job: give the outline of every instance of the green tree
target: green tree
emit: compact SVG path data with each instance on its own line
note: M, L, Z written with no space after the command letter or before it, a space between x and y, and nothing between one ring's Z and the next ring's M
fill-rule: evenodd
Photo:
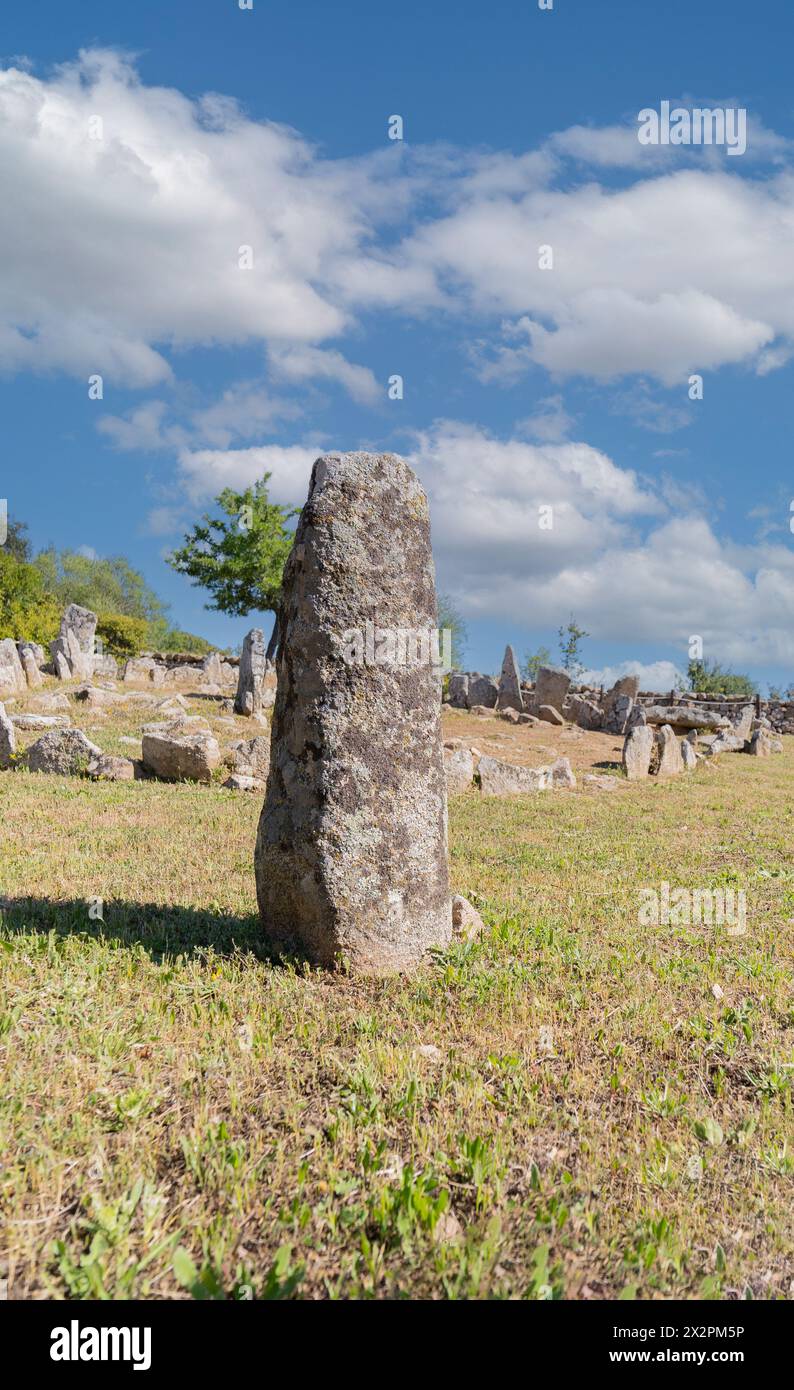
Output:
M750 697L756 693L756 686L748 675L731 672L724 668L715 660L705 661L698 660L689 662L687 674L690 690L711 694L742 695Z
M26 533L28 528L26 524L18 521L12 521L9 517L6 528L7 532L6 539L2 548L16 559L26 563L30 561L30 543Z
M33 562L42 577L46 589L55 596L62 607L74 602L97 613L113 613L144 620L154 624L165 619L167 607L148 586L142 574L131 566L125 558L120 556L105 558L87 556L79 552L67 549L59 552L52 546L38 554Z
M18 559L4 547L0 547L0 639L9 637L18 640L24 639L46 644L58 634L60 614L59 606L53 596L48 594L40 574L34 566Z
M562 667L571 674L572 679L576 680L585 669L580 658L581 642L591 635L578 626L572 613L566 626L558 630Z
M267 472L263 478L241 492L226 487L215 500L222 514L214 517L206 513L186 537L184 544L168 557L168 562L177 572L187 575L193 584L207 588L213 600L205 605L209 609L243 617L251 612L278 612L284 566L293 541L293 532L290 523L300 511L269 502L268 485L271 475ZM275 647L276 631L275 627L268 650L271 656Z
M544 646L540 646L534 653L526 653L523 666L523 673L528 681L535 682L537 678L537 674L540 667L548 665L551 661L551 653L548 648Z
M450 596L445 594L437 594L437 627L443 633L443 629L451 629L451 664L454 669L462 669L464 661L468 634L467 626L459 611Z

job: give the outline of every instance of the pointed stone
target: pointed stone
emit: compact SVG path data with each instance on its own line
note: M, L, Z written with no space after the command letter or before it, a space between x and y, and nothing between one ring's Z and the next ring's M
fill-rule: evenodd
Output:
M498 709L513 709L520 713L525 709L521 690L520 675L514 649L508 644L504 655L498 689L497 704Z
M314 961L330 965L340 961L367 974L406 971L418 966L430 948L447 946L453 935L447 861L446 786L440 725L442 667L432 654L437 612L427 499L412 469L399 456L352 453L318 458L283 578L270 776L257 838L254 870L264 934L276 945L302 947Z
M240 658L237 689L234 706L235 712L242 715L250 716L261 713L263 705L262 694L263 684L267 666L265 641L263 630L255 628L248 632L243 642Z

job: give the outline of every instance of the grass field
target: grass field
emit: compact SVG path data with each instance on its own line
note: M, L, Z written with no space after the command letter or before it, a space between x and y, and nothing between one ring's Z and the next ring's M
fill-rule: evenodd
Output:
M0 1135L4 1278L11 1297L791 1298L794 1293L793 1141L794 739L783 755L764 760L725 754L717 766L668 782L483 801L475 790L450 801L451 869L455 888L476 902L489 928L483 941L453 947L412 981L358 981L267 958L256 919L252 858L260 798L209 788L141 782L113 785L0 773ZM691 888L731 885L747 891L747 933L737 938L723 928L638 925L639 890L666 882ZM111 752L120 726L116 712L95 739Z

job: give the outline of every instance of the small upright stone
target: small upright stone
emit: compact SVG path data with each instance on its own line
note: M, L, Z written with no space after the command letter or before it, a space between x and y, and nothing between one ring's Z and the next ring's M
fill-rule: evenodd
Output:
M542 705L549 705L562 715L564 702L567 696L571 680L569 673L562 668L541 666L537 673L534 696L534 713L538 714Z
M95 636L98 619L95 613L76 604L70 604L62 616L59 635L50 645L51 659L60 678L89 679L93 676ZM63 674L64 662L68 670L68 677Z
M678 774L684 770L684 766L678 738L670 725L664 725L656 730L655 737L658 748L658 767L657 772L659 776L668 776Z
M0 770L4 770L11 766L16 752L16 737L14 725L7 716L4 705L0 702Z
M519 713L523 712L524 708L518 664L513 647L508 644L504 655L498 689L497 704L498 709L513 709Z
M447 946L453 936L447 860L446 786L440 727L442 666L438 654L437 613L427 499L412 469L396 455L353 453L318 458L283 579L270 775L257 838L255 865L258 900L265 934L277 945L301 945L313 960L330 965L340 960L365 973L408 971L420 963L430 948Z
M648 776L654 744L654 730L649 726L642 724L636 724L625 738L622 757L622 764L628 780L642 780Z
M16 645L10 637L0 641L0 698L22 694L27 688L25 673L18 654Z
M237 689L234 707L236 713L247 716L257 715L261 713L263 705L262 694L263 684L266 672L266 651L263 630L255 628L248 632L243 642L240 658Z

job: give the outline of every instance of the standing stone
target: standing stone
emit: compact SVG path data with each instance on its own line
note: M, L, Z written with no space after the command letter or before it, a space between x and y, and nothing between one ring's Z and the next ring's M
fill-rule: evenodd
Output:
M211 652L204 656L201 663L199 677L200 681L216 685L221 685L223 681L223 675L221 667L221 660L218 652Z
M638 724L634 726L626 737L622 755L622 763L628 780L641 780L648 776L650 767L651 757L654 746L654 731L650 726Z
M681 741L680 749L683 765L686 770L693 770L697 765L697 755L693 744L687 737Z
M258 900L265 933L275 944L299 943L315 961L329 965L343 959L353 968L370 973L410 970L433 948L450 944L452 930L447 858L446 784L441 745L441 663L432 660L437 611L427 499L412 469L398 456L351 453L318 458L283 579L270 775L257 838L255 864Z
M603 725L603 714L597 703L585 697L579 696L573 696L570 701L569 712L571 721L584 730L591 731L601 730Z
M59 635L50 645L51 658L57 673L61 679L75 678L85 680L93 676L95 635L98 618L96 614L76 604L70 604L66 609L61 620ZM63 675L64 663L69 671L67 676Z
M11 764L16 751L16 737L14 725L6 714L4 705L0 702L0 769L7 769Z
M627 707L624 702L623 708L630 710L639 693L640 680L639 676L629 675L618 679L604 697L604 729L611 733L621 733L625 731L612 726L618 722L613 715L613 708L618 701L629 697L631 703Z
M525 709L522 695L519 669L514 650L511 645L507 645L504 655L498 689L497 709L512 709L520 713Z
M469 709L473 710L476 705L490 709L496 708L498 696L498 683L493 677L474 672L469 677L467 698Z
M26 691L27 683L24 670L17 651L16 645L11 638L0 640L0 698L20 694Z
M448 702L452 708L466 709L468 705L469 677L467 673L453 672L449 675L448 688Z
M534 696L534 713L538 713L541 706L548 705L562 714L564 701L568 693L571 678L568 672L561 668L541 666L537 673Z
M730 719L734 726L734 732L736 737L747 741L751 735L755 713L755 709L753 704L746 704Z
M626 693L622 693L617 695L605 709L603 727L605 732L616 735L623 735L626 731L634 706L634 701L632 695Z
M255 628L248 632L243 642L239 663L238 682L234 708L236 713L249 716L260 714L263 706L262 691L267 667L265 642L263 630Z
M658 776L665 776L675 775L683 771L684 766L678 739L672 727L668 725L663 725L655 731L655 739L658 749Z

